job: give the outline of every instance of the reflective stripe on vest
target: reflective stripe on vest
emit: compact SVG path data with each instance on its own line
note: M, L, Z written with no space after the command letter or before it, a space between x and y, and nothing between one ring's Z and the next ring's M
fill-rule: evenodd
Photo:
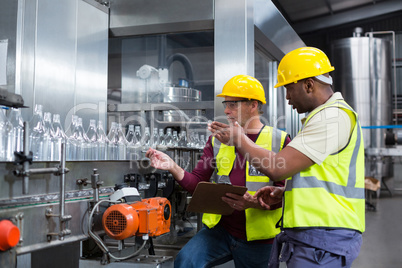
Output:
M353 112L355 122L348 144L340 151L327 157L321 165L315 164L295 175L287 182L285 194L283 222L283 228L296 228L300 227L307 228L321 227L336 228L346 228L364 231L364 215L365 207L364 184L364 149L361 129L357 115L344 101L338 101L328 104L309 115L303 125L302 130L313 115L326 108L333 107L345 110L349 114L348 112Z
M272 238L280 232L279 228L275 228L275 225L281 216L281 208L274 210L263 210L250 208L245 210L246 218L246 233L248 241L267 239ZM216 161L218 178L218 182L224 181L229 178L229 175L233 168L236 156L234 147L221 144L217 139L213 138L212 142L214 154ZM265 126L261 131L255 143L267 149L275 150L275 152L279 152L283 147L287 134L287 133L268 126ZM246 187L248 188L248 192L252 195L260 188L271 184L268 177L254 170L250 170L249 166L249 162L246 161ZM214 227L220 220L221 215L204 213L202 222L210 228ZM222 166L220 161L226 162Z
M287 181L287 189L296 188L316 188L318 187L323 188L330 193L350 198L364 199L364 188L355 188L354 186L356 183L356 176L351 175L356 173L356 169L357 155L359 150L359 146L355 146L353 152L352 158L350 162L349 168L348 181L346 186L339 185L330 181L326 181L318 180L317 177L311 176L303 177L303 179L299 179L300 177L300 173L294 175L292 180ZM357 139L356 144L360 144L361 140L361 135L360 131L357 131ZM357 122L359 130L361 125Z
M218 183L222 183L231 184L229 176L229 174L223 174L222 176L222 169L221 172L216 168L213 176L215 177L211 178L211 181ZM222 146L221 142L213 137L212 139L213 151L214 155L214 159L217 159L217 156L221 147ZM231 147L234 153L234 147ZM230 165L232 168L232 163ZM223 145L223 146L227 146L225 145ZM234 162L234 157L233 160ZM230 162L232 161L231 159Z

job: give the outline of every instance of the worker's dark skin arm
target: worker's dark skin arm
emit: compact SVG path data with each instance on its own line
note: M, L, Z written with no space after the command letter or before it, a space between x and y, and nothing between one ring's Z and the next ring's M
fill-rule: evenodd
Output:
M266 186L262 188L261 188L255 193L254 198L257 198L258 201L261 206L266 209L270 210L272 205L274 205L282 202L283 192L285 191L285 187Z
M238 150L246 159L248 161L261 172L268 176L272 181L278 181L286 179L314 164L312 160L297 150L289 146L287 146L277 154L271 151L265 149L257 145L248 138L243 132L242 128L237 123L229 125L218 122L214 122L210 124L209 129L216 138L224 144L235 146Z

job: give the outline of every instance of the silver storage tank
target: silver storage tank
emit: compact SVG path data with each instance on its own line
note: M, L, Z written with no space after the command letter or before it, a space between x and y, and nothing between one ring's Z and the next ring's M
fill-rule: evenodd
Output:
M385 128L375 128L375 126L382 126L391 124L392 118L391 75L391 43L387 40L379 38L356 36L335 41L331 46L332 63L335 68L333 73L334 79L334 91L341 91L345 99L355 110L358 114L362 126L372 126L372 129L363 129L364 143L366 148L385 148Z

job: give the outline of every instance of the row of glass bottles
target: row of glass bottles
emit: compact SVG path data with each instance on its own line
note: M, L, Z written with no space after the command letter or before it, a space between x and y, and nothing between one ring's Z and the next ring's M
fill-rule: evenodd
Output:
M150 133L150 127L145 127L144 133L144 137L141 136L140 125L129 125L128 133L126 137L127 141L142 147L144 151L145 150L150 147L153 148L176 147L193 148L197 148L202 149L206 143L205 139L205 135L201 135L197 132L192 132L189 138L189 142L187 139L187 135L186 131L182 130L179 135L177 131L172 131L172 128L167 128L165 135L163 129L154 128L152 136Z
M202 149L206 144L205 135L201 135L197 132L191 132L187 141L187 132L182 130L179 134L171 128L167 128L165 135L163 129L154 128L152 136L149 127L145 127L143 134L141 132L141 126L137 125L129 125L127 133L125 135L121 123L112 122L107 136L103 128L103 122L101 121L90 120L89 127L85 133L81 118L75 115L72 116L72 122L68 131L69 135L64 132L60 122L60 115L56 114L44 113L42 105L36 105L33 117L30 123L29 148L33 153L33 161L56 161L60 160L61 154L60 147L62 142L66 142L67 160L133 160L141 158L150 147L159 149L173 147ZM13 161L13 151L23 151L23 121L21 115L20 110L12 108L7 119L3 110L0 113L0 161Z
M22 150L23 128L23 122L20 114L20 110L12 108L7 118L6 113L6 108L0 107L0 161L12 161L14 158L13 152L16 150L20 151Z

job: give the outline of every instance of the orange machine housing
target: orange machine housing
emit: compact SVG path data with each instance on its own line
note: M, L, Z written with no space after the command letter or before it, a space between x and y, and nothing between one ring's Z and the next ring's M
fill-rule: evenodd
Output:
M122 240L135 235L139 236L147 234L152 237L161 235L170 231L171 211L171 204L166 198L160 197L156 197L154 198L150 198L130 204L117 204L110 207L104 213L102 221L104 229L108 236L117 240Z

